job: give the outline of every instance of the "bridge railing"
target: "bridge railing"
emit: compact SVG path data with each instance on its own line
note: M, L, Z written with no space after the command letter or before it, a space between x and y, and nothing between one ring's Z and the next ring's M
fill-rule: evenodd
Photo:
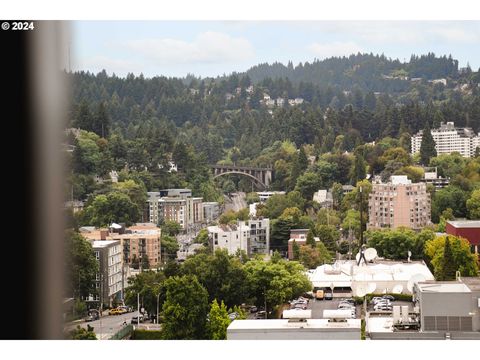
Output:
M134 329L133 330L133 325L129 324L127 325L121 329L111 337L110 336L109 340L121 340L132 334Z

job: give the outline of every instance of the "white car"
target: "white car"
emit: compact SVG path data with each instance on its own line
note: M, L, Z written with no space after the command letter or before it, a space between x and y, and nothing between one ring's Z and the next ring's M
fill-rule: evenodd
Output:
M391 305L379 304L374 306L374 311L392 311L392 307Z

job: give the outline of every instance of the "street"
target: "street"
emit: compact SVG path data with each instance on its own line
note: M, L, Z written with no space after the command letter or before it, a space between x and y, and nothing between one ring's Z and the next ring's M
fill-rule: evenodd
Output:
M129 325L132 317L137 316L137 311L132 312L120 315L106 315L102 316L99 320L88 322L84 321L75 323L71 323L66 326L66 332L75 329L79 325L86 329L88 325L92 326L99 340L106 340L113 336L117 332L123 327L124 320ZM159 328L159 325L150 323L150 320L140 324L140 328L147 328L151 330L155 330ZM139 326L135 324L135 327Z

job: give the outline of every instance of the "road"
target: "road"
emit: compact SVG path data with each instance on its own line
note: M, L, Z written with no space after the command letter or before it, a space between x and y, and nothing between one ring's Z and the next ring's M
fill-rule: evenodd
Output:
M225 211L227 211L231 209L235 212L247 207L247 204L245 200L246 194L243 192L239 192L235 193L232 193L230 198L226 197L225 198Z
M124 320L128 324L130 324L131 318L137 315L137 311L120 315L105 315L101 317L101 319L95 321L87 322L84 321L76 323L71 323L66 326L66 332L75 328L79 325L86 329L88 325L92 326L99 340L106 340L113 336L117 332L123 327ZM149 321L140 324L140 328L150 329L151 330L158 329L159 325L153 324Z

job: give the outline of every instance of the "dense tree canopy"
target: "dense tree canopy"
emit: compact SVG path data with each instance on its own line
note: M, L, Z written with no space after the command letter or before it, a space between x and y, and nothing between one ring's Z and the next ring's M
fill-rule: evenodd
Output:
M453 280L455 277L455 272L460 271L461 276L478 276L478 266L476 256L471 253L469 241L463 238L450 235L445 236L439 236L426 242L424 251L427 259L433 268L435 278L438 280L451 280L453 275ZM448 239L448 247L447 244L447 237Z
M95 257L92 245L80 234L71 230L67 230L65 237L65 263L66 273L68 281L65 296L77 298L83 298L96 294L96 290L94 284L99 268L99 264Z

